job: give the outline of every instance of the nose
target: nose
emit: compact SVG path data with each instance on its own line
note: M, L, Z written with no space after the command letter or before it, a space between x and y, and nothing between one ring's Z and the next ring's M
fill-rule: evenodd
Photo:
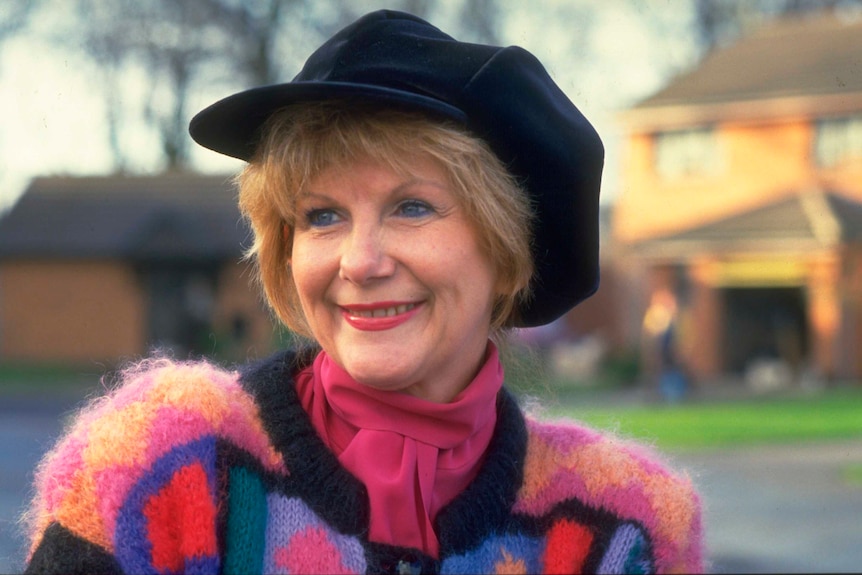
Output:
M340 256L340 265L339 274L340 278L355 284L364 284L374 280L391 276L395 270L395 261L389 253L383 230L378 226L354 226L349 235L344 239Z

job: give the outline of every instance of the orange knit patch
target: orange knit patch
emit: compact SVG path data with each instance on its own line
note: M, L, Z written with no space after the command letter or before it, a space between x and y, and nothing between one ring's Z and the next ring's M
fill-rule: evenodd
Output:
M169 406L193 412L200 415L213 426L218 426L230 408L224 388L220 385L214 385L214 381L224 378L225 374L205 365L185 365L179 364L161 369L155 375L155 383L148 395L148 403L163 406Z
M592 497L598 497L602 493L611 489L618 489L633 484L641 484L648 479L649 475L631 454L623 450L619 444L610 440L606 440L585 446L575 451L569 459L568 466L572 467L577 464L580 469L589 470L583 476L587 490Z
M148 501L143 512L146 518L149 538L152 548L152 560L155 567L160 570L172 572L182 572L185 559L189 559L215 555L217 548L215 529L216 507L208 487L206 473L200 463L195 463L182 468L173 476L168 484Z
M593 535L589 529L579 523L568 520L560 520L552 526L547 535L546 551L543 558L544 573L581 573L593 540Z
M74 477L70 490L65 493L62 501L56 510L55 515L56 520L78 535L109 550L114 548L105 529L102 517L93 511L97 508L96 486L92 474L82 472Z
M88 435L88 444L84 450L83 457L86 469L92 474L109 466L136 466L141 464L145 456L147 445L148 431L156 412L157 404L134 402L119 410L107 412L91 424Z
M537 434L530 434L529 436L524 468L524 480L520 490L519 499L531 500L550 484L552 472L559 465L555 460L558 454L554 448L546 443Z
M523 559L515 560L511 554L507 550L502 549L503 561L496 562L494 574L497 575L522 575L527 573L527 569L526 564Z
M690 537L699 535L693 532L697 512L697 508L694 504L696 496L690 481L673 480L672 477L652 475L645 480L645 491L650 500L656 506L660 504L660 508L654 511L661 514L662 520L656 525L656 530L660 537L674 543L683 549L688 547Z

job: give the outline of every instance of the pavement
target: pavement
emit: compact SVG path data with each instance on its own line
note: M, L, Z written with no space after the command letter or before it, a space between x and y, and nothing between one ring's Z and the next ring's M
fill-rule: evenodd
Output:
M27 544L20 518L25 509L30 497L34 469L43 455L53 444L62 432L64 416L76 403L75 397L62 396L29 398L5 397L0 398L0 573L17 573L23 570Z
M849 485L841 479L841 470L850 463L862 464L862 444L861 440L727 450L670 455L673 463L689 470L700 490L705 504L705 521L710 573L732 573L857 572L862 570L862 487ZM29 497L33 470L41 456L53 443L62 431L64 417L78 400L72 397L4 398L0 399L0 573L20 572L23 568L26 542L18 521Z
M706 539L710 561L709 570L715 573L771 573L858 572L862 569L862 486L849 485L842 477L842 472L849 464L862 464L862 440L724 450L677 456L675 460L691 473L704 499Z

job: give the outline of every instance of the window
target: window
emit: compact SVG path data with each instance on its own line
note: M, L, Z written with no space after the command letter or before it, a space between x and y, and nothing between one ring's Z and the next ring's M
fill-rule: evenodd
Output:
M833 167L845 161L853 159L862 159L862 113L851 116L820 120L817 125L815 140L815 157L818 165L825 167Z
M661 177L670 179L698 175L711 175L717 173L720 168L720 157L715 130L710 127L663 132L655 135L656 171Z

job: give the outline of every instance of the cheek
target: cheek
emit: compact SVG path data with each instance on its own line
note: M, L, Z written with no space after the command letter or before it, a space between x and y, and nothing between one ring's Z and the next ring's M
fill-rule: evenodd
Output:
M334 272L332 258L327 258L325 253L318 249L310 249L306 242L295 237L293 244L290 259L293 282L304 312L307 318L314 316L315 306L322 302L337 271L337 266Z

